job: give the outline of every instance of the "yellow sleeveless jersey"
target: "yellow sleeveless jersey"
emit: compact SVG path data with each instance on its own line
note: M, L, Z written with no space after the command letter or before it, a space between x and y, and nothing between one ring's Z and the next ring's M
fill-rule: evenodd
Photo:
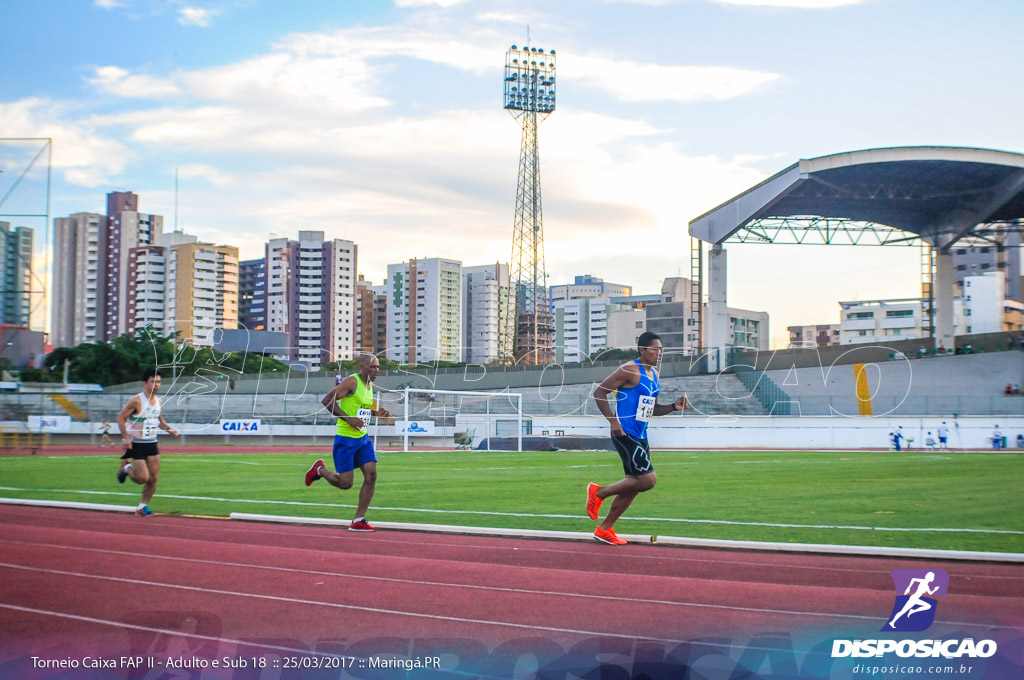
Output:
M338 400L339 407L348 417L360 417L366 423L371 415L369 411L373 408L373 395L372 386L365 384L359 375L355 374L357 385L353 394ZM357 430L340 418L337 420L336 435L354 438L360 438L366 434L365 430Z

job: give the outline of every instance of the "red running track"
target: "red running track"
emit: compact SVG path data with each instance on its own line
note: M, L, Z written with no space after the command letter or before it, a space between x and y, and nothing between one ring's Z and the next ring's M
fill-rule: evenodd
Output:
M1001 640L1020 649L1024 627L1024 566L690 549L648 545L614 547L597 544L382 531L366 535L332 528L272 525L158 515L153 517L0 505L0 677L52 677L27 667L27 656L67 656L241 657L270 654L274 660L311 650L365 658L447 652L446 661L479 677L470 659L531 653L536 663L570 650L586 655L590 646L634 654L640 649L671 650L700 638L725 662L779 638L802 654L833 637L876 638L894 602L891 569L940 567L950 573L949 594L941 602L929 637L955 636ZM179 677L243 677L213 670ZM120 669L113 677L150 677Z

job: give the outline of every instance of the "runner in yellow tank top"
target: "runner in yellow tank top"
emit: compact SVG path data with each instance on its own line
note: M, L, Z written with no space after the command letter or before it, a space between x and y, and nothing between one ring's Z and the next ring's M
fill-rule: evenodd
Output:
M379 372L379 360L371 354L364 354L359 357L359 372L343 380L323 398L322 403L338 419L333 450L335 472L330 471L321 458L305 474L305 483L308 487L319 478L325 479L332 485L343 490L351 489L354 481L354 469L358 467L363 475L355 517L349 527L350 531L375 531L364 519L375 490L377 460L372 441L365 430L365 422L371 415L381 418L391 417L387 409L377 407L373 394L372 385Z

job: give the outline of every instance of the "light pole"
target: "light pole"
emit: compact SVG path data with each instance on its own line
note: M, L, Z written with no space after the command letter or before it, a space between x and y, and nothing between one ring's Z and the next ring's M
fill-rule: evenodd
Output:
M555 111L556 102L556 51L527 46L520 48L513 44L506 54L504 85L504 106L522 127L521 152L518 177L508 308L502 340L501 354L506 361L526 358L526 363L538 364L549 363L552 358L553 322L548 305L544 253L541 189L537 124Z

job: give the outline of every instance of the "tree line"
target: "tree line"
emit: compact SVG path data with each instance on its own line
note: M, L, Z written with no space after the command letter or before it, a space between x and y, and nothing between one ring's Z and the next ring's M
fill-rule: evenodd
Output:
M135 335L123 334L110 342L83 343L73 347L60 347L45 356L42 367L21 370L18 377L21 382L64 382L67 367L67 381L71 383L84 383L108 386L139 381L144 370L156 365L166 377L202 374L222 376L227 379L234 375L290 371L289 365L271 357L256 353L220 352L208 347L197 347L187 343L176 345L177 333L164 335L143 328Z

